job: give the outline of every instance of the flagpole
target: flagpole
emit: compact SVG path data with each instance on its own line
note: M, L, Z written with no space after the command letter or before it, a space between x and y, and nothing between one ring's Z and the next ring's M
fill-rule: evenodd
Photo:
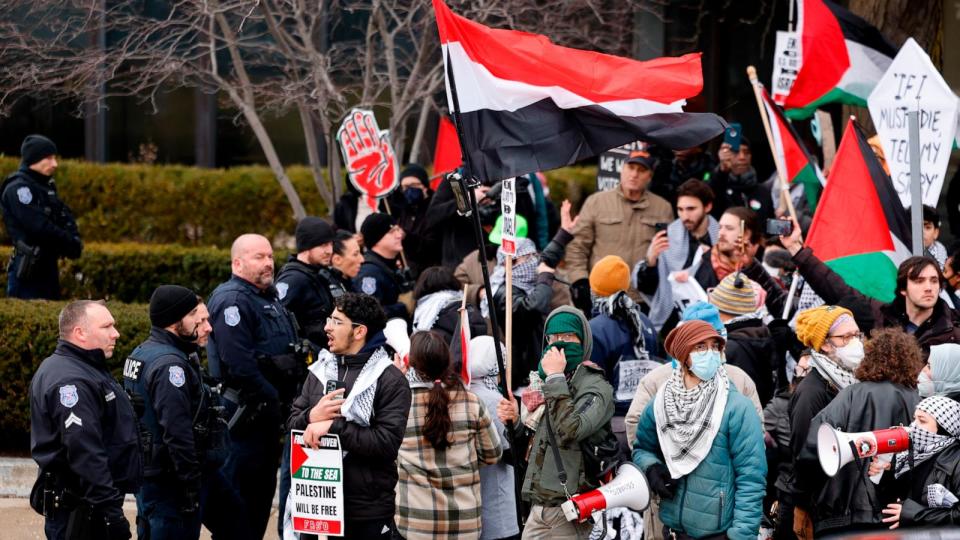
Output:
M760 93L762 86L758 81L755 66L747 66L747 73L753 89L768 143L776 165L777 173L781 186L781 193L789 213L795 224L799 226L799 220L789 192L789 187L786 176L785 167L781 160L773 139L770 121L766 113L766 108ZM787 320L789 315L796 292L795 284L797 280L799 271L796 271L785 304L782 319Z
M473 188L468 185L473 180L473 168L470 154L465 147L460 109L454 74L449 55L445 50L446 71L453 105L453 117L464 162L464 186L468 194L479 262L481 268L485 293L489 307L488 312L495 344L494 348L503 383L501 392L512 406L516 405L510 384L511 379L506 370L503 351L499 344L500 331L495 303L491 285L478 209L478 202ZM521 531L523 530L524 520L522 501L522 492L521 459L524 451L513 446L516 440L516 424L512 420L505 423L511 443L514 478L514 487L516 518ZM507 272L507 276L511 276L512 272ZM511 311L508 306L507 315ZM508 294L512 292L508 287Z
M505 328L506 364L505 378L507 390L512 389L512 317L513 298L512 289L513 254L506 254L505 261L505 289L506 295L505 302L506 306L505 311Z

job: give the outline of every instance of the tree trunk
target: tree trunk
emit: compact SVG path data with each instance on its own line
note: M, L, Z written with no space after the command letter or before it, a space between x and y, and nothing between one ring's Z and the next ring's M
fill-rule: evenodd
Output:
M317 188L328 209L332 209L336 201L333 199L333 195L326 180L324 179L319 150L318 140L316 134L315 124L312 114L303 103L297 104L302 126L304 132L309 164Z
M412 144L409 159L409 163L424 163L419 160L421 151L420 148L425 134L426 126L433 105L430 97L424 98Z

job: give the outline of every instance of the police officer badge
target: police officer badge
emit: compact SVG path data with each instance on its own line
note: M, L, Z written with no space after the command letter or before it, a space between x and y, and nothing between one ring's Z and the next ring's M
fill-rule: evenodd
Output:
M284 299L288 291L289 285L283 282L278 282L276 285L279 300L280 299Z
M376 292L377 286L376 279L373 277L364 277L361 282L361 290L366 294L371 295Z
M240 323L241 318L238 306L230 306L224 310L224 315L225 323L229 326L233 327Z
M76 385L64 385L59 388L60 403L67 408L73 408L78 402L79 398Z
M185 383L185 374L183 369L179 366L169 366L169 379L170 383L177 387L182 387Z
M17 193L18 199L22 204L26 205L32 203L32 192L28 187L24 186L17 189Z

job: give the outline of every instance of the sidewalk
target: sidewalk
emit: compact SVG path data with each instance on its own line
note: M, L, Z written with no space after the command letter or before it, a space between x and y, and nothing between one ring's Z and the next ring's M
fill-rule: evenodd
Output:
M37 466L31 458L0 457L0 540L10 540L43 539L43 517L30 508L28 498L31 489L37 476ZM136 506L134 497L127 494L124 506L124 512L131 525L131 534L136 538L135 520L136 516ZM275 500L267 530L266 538L274 538L276 534L277 509ZM212 536L204 527L201 532L201 539L209 540Z

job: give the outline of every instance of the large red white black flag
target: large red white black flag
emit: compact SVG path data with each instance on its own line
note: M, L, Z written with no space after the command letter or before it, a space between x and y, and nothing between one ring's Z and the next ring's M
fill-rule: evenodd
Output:
M459 108L464 147L478 177L494 180L565 166L639 139L674 149L694 147L722 133L726 124L720 117L710 113L683 113L684 100L699 94L703 86L700 53L641 61L554 45L545 36L510 30L493 29L453 14L442 0L433 0L446 69L448 102L452 111Z

